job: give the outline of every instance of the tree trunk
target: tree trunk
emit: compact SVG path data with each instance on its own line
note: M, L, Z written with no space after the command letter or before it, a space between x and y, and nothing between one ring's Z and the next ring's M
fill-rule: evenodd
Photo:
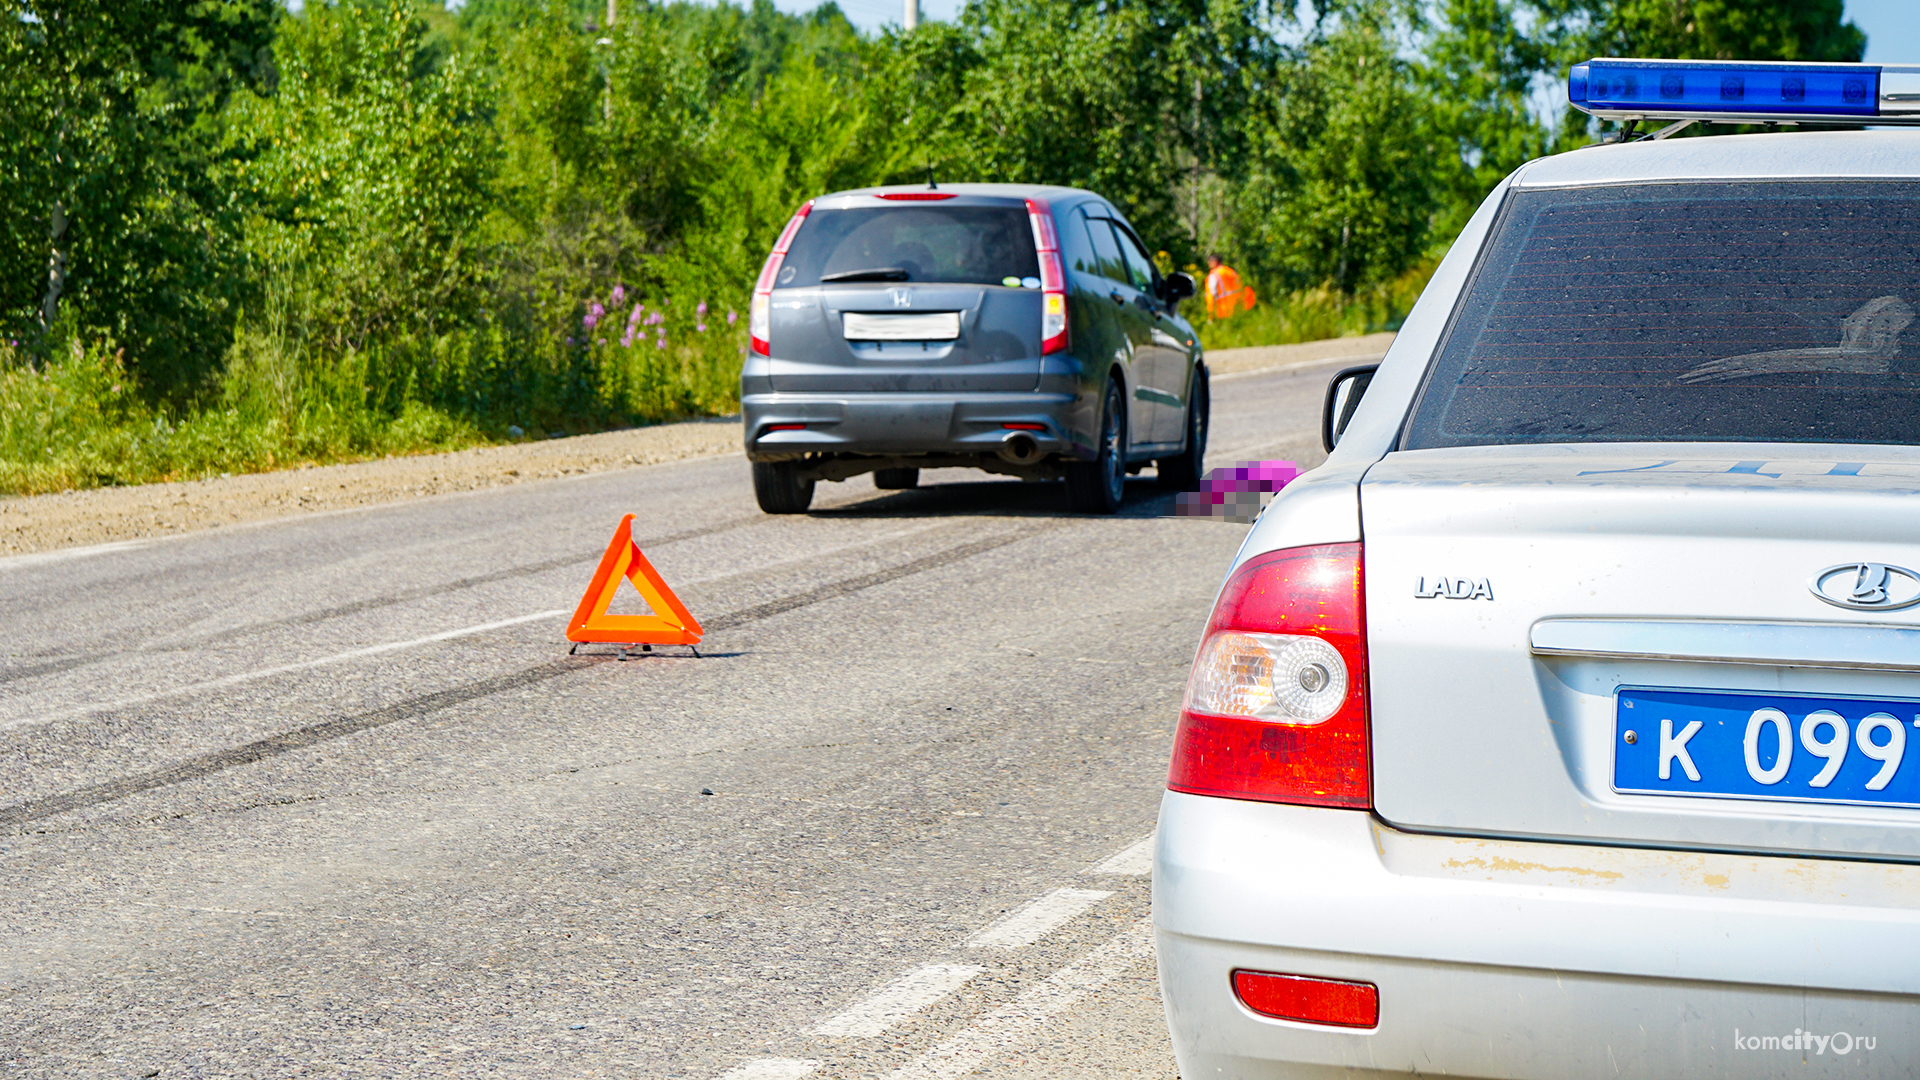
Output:
M47 289L41 310L41 327L43 331L51 328L57 309L57 304L64 287L68 260L68 248L61 243L67 227L67 220L63 205L56 201L52 207L50 226L50 251Z

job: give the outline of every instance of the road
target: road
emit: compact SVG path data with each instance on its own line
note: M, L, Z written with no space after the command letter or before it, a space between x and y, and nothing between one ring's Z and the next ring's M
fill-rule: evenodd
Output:
M921 491L880 493L865 479L823 487L810 516L769 518L754 510L744 458L731 455L200 533L110 550L0 560L0 1064L6 1077L497 1075L501 1076L716 1077L1173 1077L1148 944L1146 859L1184 672L1212 596L1244 526L1166 518L1172 500L1141 477L1117 519L1068 516L1058 485L1023 485L966 472L928 473ZM568 656L561 630L621 514L634 512L636 540L708 629L702 656ZM1318 463L1318 401L1336 360L1216 384L1212 462L1279 458Z

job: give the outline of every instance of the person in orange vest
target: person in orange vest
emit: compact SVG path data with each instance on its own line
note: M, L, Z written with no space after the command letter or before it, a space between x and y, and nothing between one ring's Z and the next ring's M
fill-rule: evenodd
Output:
M1218 254L1209 254L1206 258L1209 269L1205 285L1207 309L1211 317L1218 319L1226 318L1241 311L1251 310L1255 305L1256 296L1253 289L1244 283L1234 269L1226 265Z

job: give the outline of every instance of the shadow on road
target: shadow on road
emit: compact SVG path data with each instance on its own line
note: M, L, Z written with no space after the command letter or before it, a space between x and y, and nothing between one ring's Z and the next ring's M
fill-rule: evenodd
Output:
M880 492L851 502L813 509L808 516L823 518L908 518L974 515L1004 517L1079 517L1097 521L1100 515L1078 514L1069 509L1064 482L977 481L927 485L913 490ZM1152 518L1171 514L1174 492L1160 487L1151 476L1129 479L1123 503L1115 518Z

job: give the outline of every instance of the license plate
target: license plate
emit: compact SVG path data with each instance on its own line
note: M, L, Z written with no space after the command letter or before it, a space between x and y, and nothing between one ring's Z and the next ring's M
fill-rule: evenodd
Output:
M843 334L847 340L880 341L916 341L953 340L959 337L960 319L958 312L942 312L893 315L846 312L843 316Z
M1909 740L1920 741L1920 699L1832 697L1649 688L1620 688L1616 696L1614 791L1629 793L1894 806L1920 806L1920 761L1907 763Z

